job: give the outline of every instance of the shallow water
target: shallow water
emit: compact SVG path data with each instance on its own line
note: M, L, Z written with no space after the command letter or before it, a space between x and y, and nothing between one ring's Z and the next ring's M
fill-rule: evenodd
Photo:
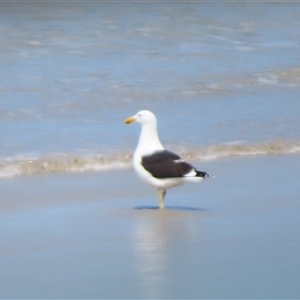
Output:
M136 298L199 299L203 298L254 299L298 299L300 294L299 282L300 270L299 254L300 248L299 222L300 218L299 191L299 156L288 155L268 156L204 162L204 166L219 175L200 184L188 184L169 191L166 197L166 207L164 211L158 210L155 190L145 185L138 185L133 170L112 171L107 173L65 174L21 177L0 181L0 187L8 201L7 206L2 205L0 212L1 243L0 298L81 298Z
M157 115L162 142L170 149L191 155L199 160L227 156L216 153L202 154L212 146L224 148L228 155L241 155L238 151L227 151L226 145L250 145L250 149L242 152L261 153L267 148L283 148L282 153L299 152L300 102L298 98L300 76L299 53L299 22L300 5L296 3L218 3L196 2L184 3L157 2L141 3L73 2L37 3L3 2L0 11L0 58L3 71L0 75L0 117L1 127L0 178L23 174L58 171L80 171L118 168L129 160L138 138L139 126L123 126L123 119L142 109L150 109Z

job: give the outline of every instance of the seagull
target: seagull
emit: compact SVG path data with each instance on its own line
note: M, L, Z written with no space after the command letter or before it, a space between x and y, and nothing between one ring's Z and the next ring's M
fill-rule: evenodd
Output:
M143 181L156 188L159 202L159 208L164 209L164 200L167 189L181 185L187 182L199 182L206 178L211 177L208 173L198 170L178 155L164 148L159 139L157 131L157 120L154 114L147 110L142 110L133 116L125 119L125 124L129 124L133 122L137 122L141 124L141 132L138 144L133 157L133 165L137 174Z

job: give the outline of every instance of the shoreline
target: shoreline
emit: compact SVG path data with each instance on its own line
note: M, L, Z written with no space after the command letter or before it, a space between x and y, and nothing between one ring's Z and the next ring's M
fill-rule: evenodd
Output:
M61 173L74 173L105 172L130 168L133 157L132 152L124 151L119 153L116 151L109 154L101 153L96 153L96 151L90 151L90 153L62 153L26 155L27 154L8 157L2 157L0 160L0 180L13 178L19 176L38 176L46 174ZM209 161L228 159L233 159L241 157L263 156L276 155L299 155L300 151L300 143L298 140L289 138L277 138L279 139L256 142L237 141L199 147L189 147L184 149L180 148L176 144L169 146L178 154L191 163Z
M196 166L217 176L197 184L191 183L169 190L166 197L166 210L158 210L156 191L139 180L132 169L127 169L97 173L57 174L22 177L0 181L2 196L0 214L2 266L0 273L0 298L244 298L298 298L300 290L297 280L300 275L300 265L299 261L300 241L298 230L300 223L300 209L298 179L300 175L299 165L300 157L293 155L278 155L199 162Z

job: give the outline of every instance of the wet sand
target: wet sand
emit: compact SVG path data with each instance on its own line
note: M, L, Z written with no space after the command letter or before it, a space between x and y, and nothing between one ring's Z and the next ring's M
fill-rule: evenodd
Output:
M0 298L199 298L300 298L300 279L300 190L299 186L300 170L300 155L273 155L194 163L202 169L218 176L199 184L187 184L169 191L166 197L166 208L163 212L157 209L156 192L139 181L132 169L99 173L61 174L21 177L0 181L1 198L0 202L1 256L0 283Z

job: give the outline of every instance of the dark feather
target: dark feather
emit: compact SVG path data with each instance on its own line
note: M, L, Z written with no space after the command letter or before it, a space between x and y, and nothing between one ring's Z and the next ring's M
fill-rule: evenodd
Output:
M210 177L212 176L207 173L207 172L195 170L196 172L196 177L200 177L207 178L205 177Z
M188 173L193 170L197 173L196 177L206 177L207 173L196 170L193 166L182 159L181 157L174 153L166 150L161 150L163 151L158 151L151 155L147 156L143 156L141 163L142 165L153 177L162 179L163 178L175 178L182 177Z

